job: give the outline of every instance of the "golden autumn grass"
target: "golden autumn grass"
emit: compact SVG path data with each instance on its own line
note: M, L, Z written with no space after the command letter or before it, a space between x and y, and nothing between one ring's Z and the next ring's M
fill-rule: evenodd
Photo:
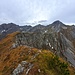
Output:
M10 75L12 72L18 65L20 63L23 61L25 61L30 62L34 64L33 68L31 69L29 75L56 75L61 74L55 69L50 69L48 65L48 62L51 58L54 59L52 58L56 56L51 52L48 50L38 50L38 49L25 46L20 46L16 48L14 48L13 50L12 45L15 39L15 35L19 33L20 32L16 32L11 34L10 34L5 37L7 38L4 38L4 39L0 41L0 75ZM69 66L68 65L69 72L70 70L70 75L75 75L75 69ZM66 63L66 61L65 61L61 58L59 58L60 62L62 62ZM39 53L38 54L40 55L36 56L36 58L32 59L35 54ZM38 69L42 70L41 71L39 74ZM21 74L24 75L26 74Z

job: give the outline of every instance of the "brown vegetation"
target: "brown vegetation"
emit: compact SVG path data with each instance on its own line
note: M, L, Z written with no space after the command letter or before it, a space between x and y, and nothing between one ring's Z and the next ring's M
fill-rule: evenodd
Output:
M30 71L28 75L60 75L62 71L60 70L60 66L61 66L62 68L63 63L66 64L66 62L64 62L64 60L61 58L59 58L56 56L51 52L47 50L39 50L35 48L33 48L26 46L20 46L16 48L12 48L12 45L14 41L15 37L15 35L19 33L20 32L15 32L17 33L13 33L6 36L6 38L5 38L1 41L0 42L0 75L10 75L12 72L18 65L20 63L23 61L26 61L34 64L34 65ZM74 70L75 72L74 68L73 68L69 66L68 69L66 68L63 70L63 67L62 69L63 71L66 70L68 70L69 68L70 74L71 75L75 75ZM40 72L38 72L38 69L40 69ZM20 75L25 75L24 73ZM66 74L61 74L64 75L68 75ZM53 62L52 63L52 64L49 63ZM61 65L58 64L62 64L62 65Z

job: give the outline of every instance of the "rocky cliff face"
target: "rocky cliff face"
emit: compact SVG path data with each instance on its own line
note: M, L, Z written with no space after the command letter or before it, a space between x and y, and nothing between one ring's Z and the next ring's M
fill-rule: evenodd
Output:
M24 32L22 32L16 35L15 46L25 45L41 49L48 49L52 51L57 55L65 57L66 60L70 62L74 67L75 65L74 61L75 63L75 43L74 45L75 41L74 39L75 39L74 35L75 35L74 31L74 27L70 26L67 26L62 23L58 21L56 22L55 22L52 24L48 26L44 27L41 28L43 29L40 28L41 26L36 29L36 26L35 29L34 27L32 31Z

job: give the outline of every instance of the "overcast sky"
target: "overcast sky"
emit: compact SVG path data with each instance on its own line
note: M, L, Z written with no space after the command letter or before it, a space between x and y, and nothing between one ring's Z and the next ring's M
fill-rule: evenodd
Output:
M0 0L0 24L4 23L8 23L12 22L20 25L25 25L27 23L32 23L37 22L41 20L48 20L46 21L45 22L51 23L56 20L59 20L63 22L64 23L71 24L75 24L75 0Z

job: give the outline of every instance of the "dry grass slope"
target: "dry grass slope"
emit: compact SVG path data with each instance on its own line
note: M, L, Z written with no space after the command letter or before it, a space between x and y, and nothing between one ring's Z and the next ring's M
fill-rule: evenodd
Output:
M67 65L65 61L61 58L59 58L56 56L51 52L47 50L41 50L34 48L33 48L26 46L20 46L16 48L12 48L12 45L14 41L15 37L15 35L19 33L20 32L15 32L17 33L14 33L7 35L8 36L1 41L0 42L0 75L11 75L13 71L18 65L19 64L23 61L26 61L33 64L33 66L29 72L28 75L69 75L68 73L70 72L70 75L74 75L75 75L75 69L69 66L68 67L67 69ZM26 74L25 70L24 72L19 74L20 75L26 75ZM69 68L69 72L68 70Z

